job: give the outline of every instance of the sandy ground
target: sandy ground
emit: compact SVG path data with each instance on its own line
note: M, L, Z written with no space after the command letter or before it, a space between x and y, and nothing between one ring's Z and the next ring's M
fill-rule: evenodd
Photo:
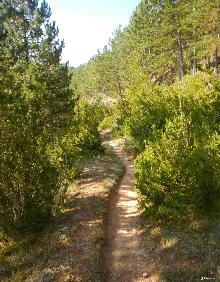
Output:
M119 156L124 163L125 167L125 173L118 190L112 197L109 209L109 213L107 231L107 245L105 251L105 263L107 270L107 276L106 281L110 282L119 281L127 282L136 281L159 281L157 275L155 275L155 266L149 258L149 254L153 251L154 246L148 246L148 252L145 252L146 248L143 247L140 217L140 211L138 206L137 195L135 191L135 186L134 163L133 159L127 155L122 148L122 142L119 140L115 140L107 142L113 149L116 155Z

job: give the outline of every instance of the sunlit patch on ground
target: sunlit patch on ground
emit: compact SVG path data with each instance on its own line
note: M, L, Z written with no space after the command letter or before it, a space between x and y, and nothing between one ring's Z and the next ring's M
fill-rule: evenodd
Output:
M167 239L163 239L161 242L161 245L162 249L167 249L172 247L176 245L177 241L177 238L171 238Z
M123 163L108 149L106 153L90 160L82 173L81 180L70 185L67 196L66 203L61 215L57 216L53 225L48 226L44 233L38 237L21 243L12 241L4 242L0 240L0 277L10 277L14 281L75 281L99 281L100 277L101 249L103 243L104 233L104 220L106 213L108 196L110 191L120 177L123 172Z

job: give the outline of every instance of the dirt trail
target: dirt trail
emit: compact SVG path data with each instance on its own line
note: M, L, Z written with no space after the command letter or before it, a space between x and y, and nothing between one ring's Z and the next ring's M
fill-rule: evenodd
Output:
M107 232L107 246L105 252L105 263L107 270L107 277L106 281L110 282L119 281L127 282L140 281L158 281L154 274L154 266L148 259L149 254L145 253L145 249L142 245L142 241L141 237L143 236L140 226L140 212L138 208L137 196L134 188L135 184L134 167L134 161L123 151L120 140L108 141L108 144L112 147L114 151L122 160L125 166L125 173L122 179L119 189L112 198L110 205Z

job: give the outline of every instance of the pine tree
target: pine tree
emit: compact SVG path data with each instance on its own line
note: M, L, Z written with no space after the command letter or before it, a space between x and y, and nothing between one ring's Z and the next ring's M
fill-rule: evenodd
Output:
M165 81L169 83L174 82L177 77L181 78L188 73L195 73L200 70L206 70L218 73L220 60L219 52L220 46L219 24L220 18L220 10L218 0L213 0L208 6L205 0L142 0L131 17L129 25L124 29L118 29L113 35L109 47L101 52L90 61L88 65L84 65L84 72L87 73L88 80L90 85L94 82L93 93L97 92L114 93L122 96L132 88L138 86L139 82L150 79L152 81L161 83ZM81 85L88 85L83 79Z
M44 222L50 218L65 189L66 182L60 165L54 150L67 130L71 121L75 100L72 92L69 87L71 78L68 73L68 66L60 63L63 42L58 41L58 30L54 22L50 22L51 10L44 0L39 6L38 0L3 0L0 4L0 47L1 51L0 58L0 111L1 121L0 148L1 152L0 159L0 225L6 232L14 232L14 228L18 230L36 229L43 226Z
M3 22L3 30L6 38L1 43L1 48L5 57L9 62L10 66L17 74L21 74L24 78L17 85L21 92L32 92L32 100L36 99L41 107L39 114L41 121L40 123L43 128L62 127L64 121L68 120L67 116L74 104L72 91L68 87L71 78L68 74L68 69L67 65L61 65L60 62L61 55L64 44L57 39L58 31L54 22L50 23L51 10L44 0L38 8L38 0L28 0L24 1L18 0L12 1L4 0L6 18ZM39 87L41 91L39 94Z
M200 25L200 29L202 28L203 32L201 38L201 43L200 43L203 48L205 54L208 58L209 62L215 73L219 73L219 63L220 35L220 5L218 0L213 0L208 6L207 3L203 0L201 0L197 2L196 6L198 11L200 11L197 24L197 29Z

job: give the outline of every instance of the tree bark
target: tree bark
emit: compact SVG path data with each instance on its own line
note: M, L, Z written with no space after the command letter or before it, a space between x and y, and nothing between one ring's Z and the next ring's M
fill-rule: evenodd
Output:
M180 33L177 29L177 35L178 49L178 53L177 57L178 55L179 67L179 75L181 79L185 74L185 71L184 56L183 46L182 41L180 35Z
M124 89L120 81L121 80L117 80L118 88L121 99L124 98Z
M217 74L219 73L219 66L218 68L219 63L218 50L217 46L215 50L214 63L214 73Z
M218 47L217 45L215 49L214 64L214 72L217 74L219 74L219 56ZM218 32L218 36L217 36L218 38L218 42L220 39L220 32Z
M192 74L195 75L197 71L197 56L196 47L194 47L193 54L193 65Z

